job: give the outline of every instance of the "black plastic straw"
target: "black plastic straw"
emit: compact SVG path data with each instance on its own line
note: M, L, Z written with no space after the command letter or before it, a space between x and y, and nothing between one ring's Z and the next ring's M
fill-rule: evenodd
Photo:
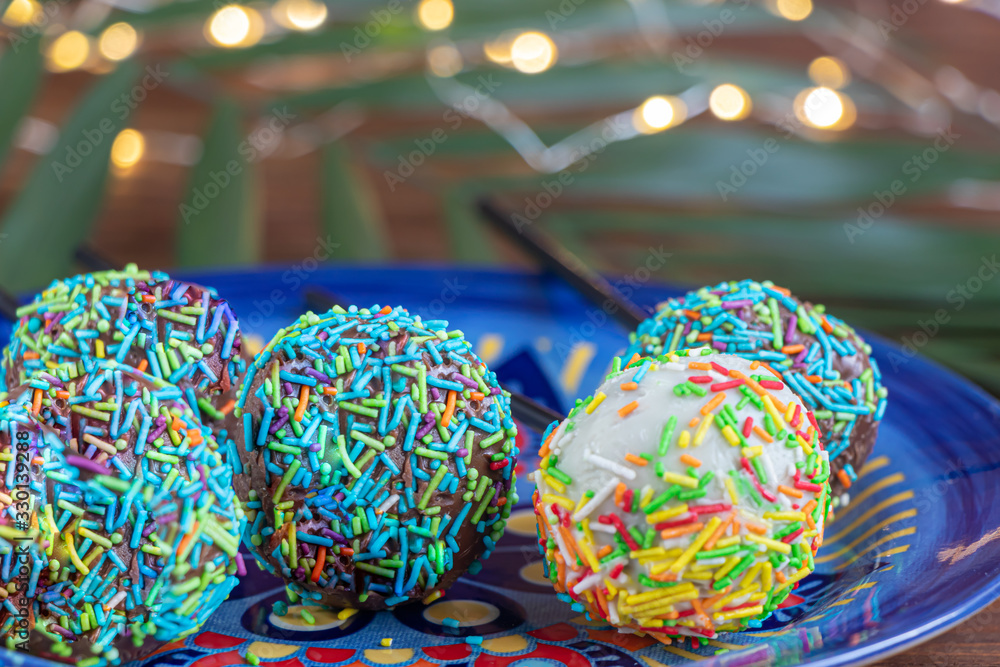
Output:
M545 267L560 277L595 305L603 309L609 300L616 306L612 315L629 330L635 330L648 316L642 309L625 297L597 272L589 268L582 260L551 237L529 225L519 225L511 214L488 197L482 197L476 202L483 217L519 246L530 254Z

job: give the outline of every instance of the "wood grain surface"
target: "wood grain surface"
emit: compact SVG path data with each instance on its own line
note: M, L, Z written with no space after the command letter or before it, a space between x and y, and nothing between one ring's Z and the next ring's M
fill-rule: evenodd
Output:
M957 627L941 635L914 648L885 660L875 663L881 667L922 667L926 666L941 667L983 667L1000 665L1000 601Z

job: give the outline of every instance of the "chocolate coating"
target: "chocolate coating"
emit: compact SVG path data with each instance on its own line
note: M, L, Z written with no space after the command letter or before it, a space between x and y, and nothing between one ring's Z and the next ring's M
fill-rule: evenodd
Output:
M246 368L238 321L229 304L209 288L172 279L163 272L140 271L134 264L124 269L80 275L53 283L35 298L33 303L18 309L21 315L3 356L4 380L9 388L25 383L39 369L48 368L54 375L66 378L91 369L99 359L106 358L138 368L180 387L192 408L201 411L203 422L212 428L220 442L226 443L220 432L225 415L231 411L237 386Z
M0 608L0 634L17 645L25 641L31 653L69 662L96 657L99 665L140 659L162 645L196 631L236 585L237 552L244 519L232 490L232 469L223 461L211 432L185 402L178 388L114 362L100 362L90 371L66 383L43 370L36 373L30 384L14 388L12 403L0 411L0 450L14 455L0 483L0 534L7 539L26 534L31 540L12 543L34 574L34 585L17 580L17 571L0 571L0 581L14 589L14 608L27 613L26 637L19 634L9 607Z
M834 497L841 498L874 448L887 394L877 364L870 356L871 348L850 326L825 312L825 307L801 300L768 282L745 280L706 287L660 304L655 315L643 322L632 336L627 354L658 355L673 349L688 349L709 345L720 351L767 363L781 374L816 416L832 467L831 485ZM780 322L776 339L775 313Z
M423 322L403 309L333 310L319 317L310 313L272 339L249 370L236 411L245 421L245 432L236 438L243 468L236 478L236 493L245 503L249 521L246 541L264 568L283 577L292 592L327 606L384 609L443 590L492 552L515 500L513 468L516 462L515 427L509 415L509 398L458 331L447 333L445 321ZM453 414L446 421L449 399L454 402ZM275 512L284 512L283 520L275 525Z

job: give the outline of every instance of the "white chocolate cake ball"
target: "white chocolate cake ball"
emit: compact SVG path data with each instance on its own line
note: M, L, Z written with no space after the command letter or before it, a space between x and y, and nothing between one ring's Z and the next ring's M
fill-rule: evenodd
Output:
M829 500L829 462L818 436L815 420L797 396L763 365L739 357L690 351L691 356L636 357L623 371L617 358L612 371L592 397L580 402L544 443L535 499L540 541L550 578L561 596L623 630L647 632L664 641L679 635L712 638L719 632L743 630L768 616L814 567L814 555L820 544Z

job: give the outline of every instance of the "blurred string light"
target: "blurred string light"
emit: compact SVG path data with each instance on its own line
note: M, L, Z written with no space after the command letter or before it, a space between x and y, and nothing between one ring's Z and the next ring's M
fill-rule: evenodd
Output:
M419 23L426 29L432 31L438 31L446 29L452 23L454 16L454 9L451 0L421 0L417 8L417 18Z
M631 120L631 130L613 141L622 141L638 134L653 134L676 126L707 109L719 120L734 121L748 117L754 107L747 91L729 82L711 89L701 86L694 87L683 97L653 96L638 107L612 116ZM843 61L824 55L810 63L808 73L816 86L802 91L793 101L794 114L808 127L826 130L843 130L853 125L857 117L857 110L849 96L839 91L850 82L850 71ZM544 72L555 65L560 55L553 39L542 31L511 30L481 44L486 60L529 74ZM266 27L260 13L248 5L232 4L221 6L204 25L205 36L214 44L228 48L252 46L262 39ZM328 19L328 8L323 0L278 0L270 9L275 22L290 30L307 31L321 27ZM54 39L47 52L50 68L60 72L93 64L90 39L75 30ZM116 23L104 31L96 41L98 53L112 61L127 58L137 49L142 37L127 23ZM548 148L536 138L520 143L518 149L535 168L549 171L567 163L569 139ZM453 43L431 46L426 55L426 69L440 81L448 80L466 67L462 56ZM452 0L420 0L415 11L417 23L427 30L440 31L452 26L455 10ZM533 135L531 129L500 103L489 99L480 118L511 141L514 134ZM813 0L767 0L768 9L785 20L802 21L814 13ZM27 22L44 11L37 0L12 0L2 19L8 25ZM116 150L115 165L131 163L128 154L140 159L146 147L142 135L132 130L121 135L122 148ZM984 98L981 115L1000 125L1000 93L992 92L997 100ZM500 132L503 118L509 118L505 131Z
M549 36L544 33L535 31L520 33L513 41L510 50L510 59L512 64L518 71L528 74L534 74L543 72L550 68L556 61L558 56L556 45Z
M464 66L463 60L461 54L455 46L451 44L442 44L431 48L428 52L427 59L429 69L435 76L442 77L450 77L460 72Z
M520 33L516 31L507 31L495 39L486 41L483 46L483 52L486 58L495 63L506 66L511 64L511 51L513 43Z
M842 93L827 87L820 86L803 90L796 97L793 104L795 115L801 122L810 127L818 129L837 130L844 130L851 126L856 119L856 109L850 98Z
M850 81L850 72L846 65L839 59L829 56L822 56L813 60L808 67L808 75L816 85L834 89L840 89L846 86Z
M129 128L121 131L114 140L111 150L111 162L117 169L126 171L139 162L145 151L145 139L141 132L134 129Z
M528 124L498 99L490 96L480 99L479 105L468 105L471 96L481 96L477 89L454 78L428 77L428 83L438 98L448 106L483 123L500 136L521 156L530 167L540 172L555 173L568 168L595 153L603 150L609 144L630 140L644 134L656 132L681 123L690 115L696 115L704 109L699 107L698 96L705 97L706 93L701 85L697 84L673 97L665 97L669 111L657 101L598 120L551 145L547 145ZM661 98L650 98L649 102Z
M751 98L745 90L738 86L729 83L720 85L713 89L709 97L709 107L711 111L717 118L727 121L736 121L745 118L750 112L752 108Z
M139 41L139 36L137 32L129 23L119 22L108 27L102 32L98 40L98 50L104 58L114 61L119 61L129 57L137 48Z
M73 30L65 32L56 38L49 46L47 53L47 67L53 72L65 72L79 68L86 63L90 55L90 39L81 32Z
M662 131L681 123L687 118L687 106L680 98L671 96L655 96L649 98L633 112L633 124L636 130L644 134L651 134Z
M12 0L2 16L2 22L9 26L17 28L24 26L34 21L43 11L41 5L35 0Z
M245 6L233 4L218 9L206 22L206 35L208 39L219 46L230 48L242 48L251 46L260 41L264 32L264 23L262 18L256 10Z
M813 5L811 0L776 0L775 11L782 17L791 21L801 21L807 18L813 12Z
M272 16L276 22L287 29L305 32L315 30L324 24L328 15L328 9L326 4L319 0L280 0L272 6Z

